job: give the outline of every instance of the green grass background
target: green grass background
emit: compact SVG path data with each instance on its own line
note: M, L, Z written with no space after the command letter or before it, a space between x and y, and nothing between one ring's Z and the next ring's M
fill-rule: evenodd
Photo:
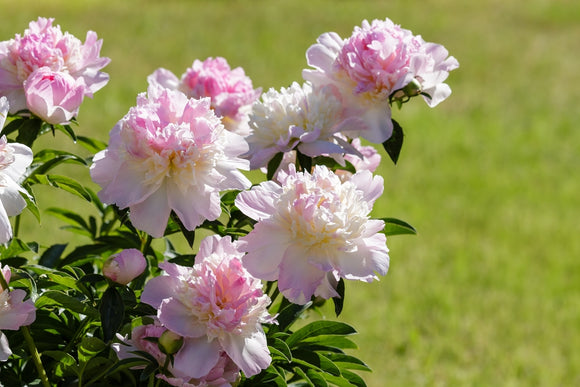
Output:
M387 276L372 284L347 283L347 303L341 320L353 324L361 333L355 338L360 347L356 353L375 370L365 376L369 386L580 386L580 255L579 218L580 116L580 3L572 0L530 0L523 2L502 0L344 1L302 0L248 1L21 0L17 2L0 0L3 17L0 26L0 41L11 38L39 16L56 17L56 23L83 40L87 29L95 30L104 41L102 54L113 59L107 69L111 82L81 107L79 132L106 141L108 132L134 103L136 94L146 89L146 76L162 66L179 75L196 59L223 55L233 67L242 66L257 86L278 88L300 80L307 49L322 32L334 31L346 38L363 19L388 18L428 40L445 45L461 64L448 80L454 94L433 110L418 99L393 114L406 131L405 144L397 167L385 157L380 173L385 177L385 193L377 204L376 215L398 217L416 226L419 235L389 238L391 268ZM27 230L47 244L60 238L59 224L45 217L40 231L29 221ZM76 208L78 199L47 189L47 202ZM68 140L61 135L43 139L47 147L64 147ZM87 180L87 170L72 171Z

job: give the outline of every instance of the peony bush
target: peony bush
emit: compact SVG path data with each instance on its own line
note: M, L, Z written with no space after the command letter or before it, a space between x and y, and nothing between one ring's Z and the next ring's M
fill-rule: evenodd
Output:
M413 227L401 219L371 217L373 206L383 193L384 179L374 173L381 161L381 147L396 164L403 144L403 130L391 111L420 96L432 108L452 94L445 80L458 63L440 44L428 42L388 20L363 21L346 39L333 32L323 33L307 51L303 80L280 90L256 88L242 68L232 68L224 57L197 59L180 77L162 67L148 75L134 105L110 131L108 145L87 137L76 126L82 102L109 83L104 69L111 59L100 56L102 41L90 30L84 43L60 28L52 19L39 17L21 34L0 43L0 380L3 385L154 386L366 386L361 372L370 371L364 361L353 355L355 327L327 319L303 319L327 302L332 302L337 318L347 300L347 281L372 282L387 274L389 264L388 236L416 233ZM77 213L67 208L45 209L86 241L73 246L57 241L48 247L19 237L19 216L26 207L39 221L44 202L33 193L36 185L47 185L93 205L98 216ZM87 159L68 151L36 148L36 140L42 135L65 136L94 154ZM95 192L82 183L57 172L66 163L82 164L100 189ZM247 171L262 171L263 180L249 181ZM176 239L185 240L185 252L175 248Z

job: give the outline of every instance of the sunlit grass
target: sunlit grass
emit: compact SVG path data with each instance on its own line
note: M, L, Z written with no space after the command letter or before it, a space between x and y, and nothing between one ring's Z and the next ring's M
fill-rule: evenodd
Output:
M0 26L0 41L11 37L38 16L53 16L61 27L81 38L91 28L104 40L102 54L113 59L106 70L111 76L110 84L81 107L79 132L107 141L107 133L134 103L136 94L146 89L146 76L161 66L180 74L196 59L223 55L232 66L242 66L257 86L279 88L299 79L305 64L304 52L320 33L333 30L346 37L364 19L389 17L428 40L443 43L462 65L448 78L454 94L434 110L418 100L393 113L407 133L398 166L392 166L384 153L385 194L377 204L376 215L402 218L418 228L418 236L390 237L391 272L377 284L347 284L347 301L342 319L358 328L359 354L375 371L365 377L370 386L449 385L580 385L580 247L577 230L580 154L578 44L580 37L580 6L577 2L532 0L522 4L497 0L470 2L456 0L411 2L355 1L123 1L22 1L3 4L4 21ZM60 224L44 217L40 238L48 244L66 234L53 231ZM77 199L60 193L39 205L85 207ZM71 147L63 137L42 140L50 147ZM88 181L88 171L76 167L70 172ZM31 233L35 226L31 218L24 222Z

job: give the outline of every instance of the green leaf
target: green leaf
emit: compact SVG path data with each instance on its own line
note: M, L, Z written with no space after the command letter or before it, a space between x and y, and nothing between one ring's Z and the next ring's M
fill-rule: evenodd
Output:
M332 298L332 300L334 304L334 308L336 317L337 317L342 313L345 297L345 286L344 279L340 278L337 285L336 290L338 294L338 296Z
M18 130L24 123L24 122L30 120L27 118L19 117L13 119L2 129L1 130L0 134L3 135L8 135Z
M398 160L403 144L404 134L402 127L398 124L399 123L392 118L393 130L391 137L382 144L384 148L390 157L394 164L396 164Z
M304 154L297 150L296 153L296 160L300 167L301 167L300 171L306 171L310 173L310 172L312 168L312 158Z
M58 364L54 372L57 377L75 376L79 376L79 368L76 359L71 355L67 353L62 351L50 350L46 350L42 352L42 356L47 356L57 361Z
M394 218L379 218L385 222L385 226L382 232L387 236L407 234L417 234L416 230L409 224L401 220Z
M278 325L273 325L271 329L273 332L278 331L284 331L294 323L302 314L305 311L312 305L312 302L308 302L308 303L304 305L290 304L281 310L277 317Z
M77 299L59 291L53 290L47 290L36 301L35 306L39 309L49 306L62 307L70 310L74 312L83 314L91 318L95 319L99 317L99 314L97 310L91 306L82 302Z
M22 197L25 201L27 210L32 213L39 223L40 223L41 218L40 217L40 212L35 199L31 190L29 186L25 188L27 190L28 194L23 192L20 192L20 193Z
M52 125L54 129L61 131L73 140L73 142L76 142L77 141L77 137L76 135L70 126L71 125Z
M64 151L49 149L45 149L38 152L35 156L30 169L29 176L40 174L45 174L52 169L60 164L67 163L74 163L84 165L88 165L87 161L83 158L72 153Z
M82 368L88 361L107 348L106 344L103 341L96 337L84 336L78 348L78 357Z
M279 354L281 356L287 361L290 362L292 359L292 353L286 342L278 338L274 337L269 337L268 339L268 343L270 350L275 349Z
M302 340L302 343L310 343L329 348L330 349L340 349L338 350L347 349L356 349L359 347L353 341L346 337L342 336L318 336Z
M326 321L322 320L313 322L301 328L292 334L290 336L286 341L287 345L291 348L293 348L300 342L305 339L322 335L350 335L356 333L356 330L351 326L345 323L332 321Z
M315 352L307 350L293 350L293 362L296 363L300 362L302 365L302 362L308 363L310 366L333 375L338 376L340 375L340 369L328 358L319 352Z
M113 339L123 322L124 312L124 305L122 297L115 287L109 287L102 296L99 311L101 318L101 322L103 333L103 338L106 343Z
M273 158L268 162L267 169L267 180L272 180L276 171L280 165L283 159L284 153L280 152L276 154L275 154Z
M15 141L25 145L31 147L37 137L41 134L41 130L43 121L37 118L31 118L23 121L18 128L18 134Z
M322 375L315 371L311 369L306 370L306 372L307 376L314 385L314 386L319 387L328 387L328 384Z
M371 371L367 364L366 364L361 360L353 356L342 353L326 353L325 355L338 366L341 370L348 369L353 369L365 371Z
M65 176L57 175L44 175L38 174L29 178L30 182L38 184L42 184L55 187L60 188L66 191L82 198L90 202L92 198L90 193L79 183L73 179L69 178Z
M93 154L98 152L107 148L107 144L104 142L91 138L83 136L77 136L77 142L88 150Z
M68 244L56 244L49 247L42 255L39 260L38 264L46 267L53 268L57 267L62 254L66 248Z
M0 245L0 258L4 259L5 258L13 257L17 256L22 253L29 252L34 252L34 253L38 252L38 244L28 244L21 240L17 238L13 238L7 247Z

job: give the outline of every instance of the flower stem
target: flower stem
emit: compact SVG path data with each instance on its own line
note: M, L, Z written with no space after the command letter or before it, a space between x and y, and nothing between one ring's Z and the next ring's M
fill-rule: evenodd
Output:
M22 326L21 330L27 343L28 347L39 376L44 387L50 387L50 383L48 379L47 375L41 361L37 348L31 335L30 330L28 326Z

